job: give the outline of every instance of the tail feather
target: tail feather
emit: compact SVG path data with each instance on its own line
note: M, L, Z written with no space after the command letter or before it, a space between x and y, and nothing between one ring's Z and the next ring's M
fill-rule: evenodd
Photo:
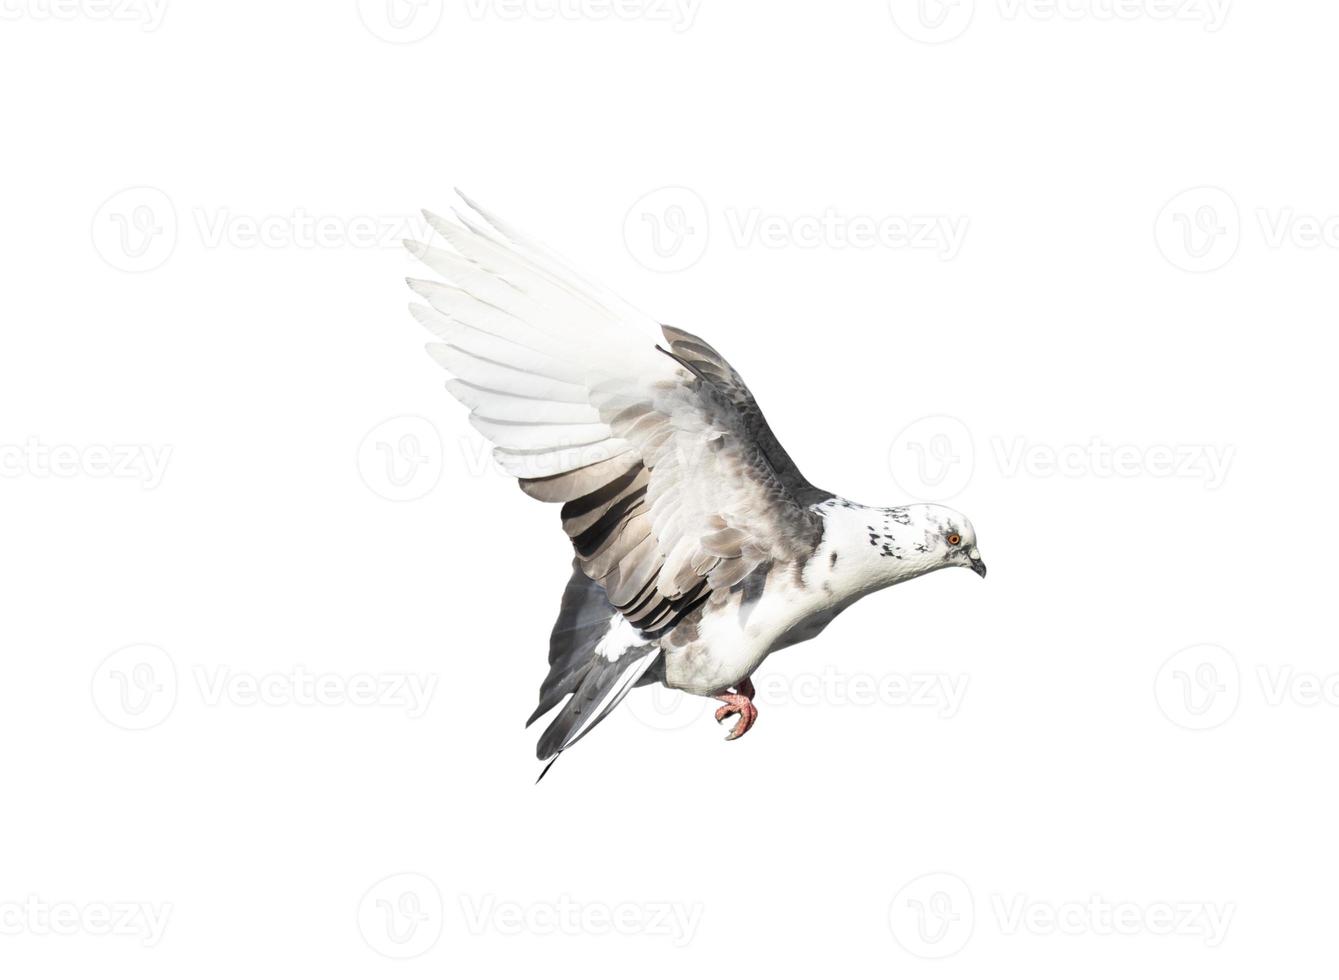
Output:
M600 657L593 658L590 669L585 672L581 684L542 734L537 746L537 755L540 760L545 760L571 747L613 710L636 684L660 653L654 645L647 645L628 652L614 663L599 663Z
M602 585L586 576L574 562L573 574L566 589L550 641L550 671L541 687L539 704L527 726L568 698L542 734L536 747L539 760L549 759L574 744L612 711L649 670L660 654L656 643L645 641L609 602Z
M527 726L549 711L574 690L580 679L579 674L595 647L606 633L617 611L609 602L602 586L584 574L574 558L572 575L564 591L558 616L551 633L548 659L550 670L541 687L538 706L527 721Z

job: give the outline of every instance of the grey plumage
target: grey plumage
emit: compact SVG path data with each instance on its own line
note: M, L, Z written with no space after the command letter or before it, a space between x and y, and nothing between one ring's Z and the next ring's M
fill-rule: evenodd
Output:
M538 706L527 721L527 727L567 698L567 702L551 720L537 743L537 756L542 762L578 741L618 703L604 704L606 698L629 670L655 648L653 641L629 647L616 660L610 661L599 655L596 648L608 631L617 611L609 601L603 588L583 572L578 561L574 560L572 574L563 595L558 617L551 632L549 654L549 672L541 686Z
M830 495L810 485L778 443L742 378L711 345L686 331L661 326L666 349L640 340L629 326L643 316L592 286L541 246L523 242L510 227L480 210L486 225L462 214L459 225L428 213L427 220L455 251L410 242L409 250L448 282L409 279L409 286L431 306L412 305L413 315L439 339L427 349L453 376L447 388L471 409L471 423L495 445L495 457L532 498L563 504L561 520L577 558L550 646L550 674L542 688L538 715L571 698L540 740L541 756L558 750L589 722L589 711L636 660L639 636L654 641L704 601L733 589L762 566L803 560L816 546L823 529L808 504ZM618 613L632 629L626 651L595 652Z
M830 492L817 488L806 479L776 438L757 403L744 381L724 357L705 341L686 331L663 324L661 330L669 342L672 355L697 376L728 398L736 410L744 428L778 478L798 503L805 507L833 496Z
M409 242L408 249L447 282L410 279L409 286L430 305L413 304L413 316L438 338L428 351L451 375L447 389L470 410L470 423L494 444L494 459L533 498L562 505L561 520L576 557L550 642L549 669L531 722L557 708L537 747L541 759L554 756L589 731L634 685L654 678L676 689L714 696L744 680L797 618L824 622L827 607L947 563L980 562L971 534L954 535L954 553L943 552L943 514L922 513L922 530L893 533L902 548L921 549L893 571L874 567L851 548L863 544L865 509L813 486L782 448L741 376L709 343L685 331L661 325L573 271L562 259L471 203L477 215L457 214L457 222L424 213L451 250ZM823 579L805 576L821 543L827 549ZM881 557L902 558L891 540L881 548Z

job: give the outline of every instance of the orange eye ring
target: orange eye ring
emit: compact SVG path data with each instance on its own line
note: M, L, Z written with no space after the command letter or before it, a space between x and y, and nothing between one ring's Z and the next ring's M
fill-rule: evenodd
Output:
M961 536L956 533L952 533L947 537L947 541L950 546L957 546L961 541Z

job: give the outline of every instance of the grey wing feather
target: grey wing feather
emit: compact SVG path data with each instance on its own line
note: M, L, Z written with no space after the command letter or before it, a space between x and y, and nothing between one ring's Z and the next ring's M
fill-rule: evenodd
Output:
M429 214L426 219L448 244L449 250L411 243L409 249L447 282L410 281L430 307L415 307L415 317L442 341L429 349L453 377L448 390L471 409L471 423L495 444L495 459L534 498L563 504L562 520L582 570L634 627L650 637L666 629L712 593L733 587L763 564L805 559L821 537L821 522L809 505L830 495L809 484L778 442L739 374L704 340L658 323L572 271L565 262L482 210L458 223ZM661 331L670 350L658 352L650 331Z
M728 399L735 408L745 428L772 469L795 500L805 507L833 496L830 492L817 488L806 479L776 438L756 401L742 378L718 351L699 337L677 328L662 324L661 330L669 344L671 355L700 379L712 385Z

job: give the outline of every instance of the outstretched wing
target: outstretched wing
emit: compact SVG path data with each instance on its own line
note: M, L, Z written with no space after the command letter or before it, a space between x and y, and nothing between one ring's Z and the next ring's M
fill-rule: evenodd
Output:
M561 518L583 571L603 586L611 604L645 633L663 630L713 591L731 588L764 562L807 558L821 537L821 525L808 505L829 495L809 485L776 440L741 378L713 348L689 333L664 327L668 351L654 342L655 321L578 275L558 257L468 201L473 213L457 213L457 221L424 214L449 248L408 241L406 246L443 280L408 280L429 305L411 304L413 315L441 340L427 349L453 376L447 389L471 410L470 423L495 444L494 457L531 497L563 504Z

